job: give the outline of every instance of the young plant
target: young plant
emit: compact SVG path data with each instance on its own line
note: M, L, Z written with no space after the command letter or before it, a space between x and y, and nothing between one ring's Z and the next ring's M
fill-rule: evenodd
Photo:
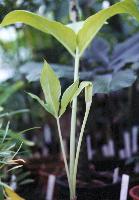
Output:
M82 82L78 87L79 77L79 62L82 55L85 50L90 43L108 19L113 16L117 14L123 13L127 13L135 17L139 22L139 12L134 1L135 0L123 0L106 9L102 10L94 15L91 16L84 21L78 22L73 23L68 25L64 25L58 22L50 20L30 12L25 11L21 10L17 10L9 13L4 19L1 24L1 27L9 25L17 22L21 22L29 25L43 32L51 35L55 37L69 52L75 60L74 73L74 83L66 90L61 99L61 88L60 83L58 79L53 71L46 61L41 74L40 82L44 93L45 98L45 102L40 99L36 95L30 94L35 99L50 113L56 118L61 146L63 154L67 176L69 184L70 194L70 200L76 199L76 180L78 161L81 144L84 130L89 112L92 100L92 83L88 82ZM71 130L70 133L70 154L69 165L68 165L64 148L60 126L59 119L65 111L67 106L72 100ZM77 149L75 145L76 129L77 97L82 89L86 88L85 89L85 93L86 109L84 119L82 124L78 142Z

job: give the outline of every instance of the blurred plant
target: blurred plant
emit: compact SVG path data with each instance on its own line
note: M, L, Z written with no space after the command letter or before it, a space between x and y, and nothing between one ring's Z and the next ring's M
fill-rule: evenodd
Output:
M126 65L131 63L136 62L139 60L139 52L138 54L139 45L138 41L139 39L139 35L138 33L128 38L123 42L117 43L113 45L110 45L107 40L104 39L100 37L97 37L87 50L83 56L83 60L85 60L85 61L90 68L92 67L94 68L95 66L95 70L101 73L103 73L103 71L108 71L112 70L116 72L117 71L124 68L125 66Z
M132 85L136 78L135 73L137 69L131 67L131 63L137 63L139 60L139 34L135 34L123 42L117 44L112 47L112 51L110 52L111 47L109 43L105 39L98 37L92 42L89 48L85 52L82 58L82 70L80 73L80 80L87 80L94 81L94 93L106 93L116 91L129 86ZM38 62L31 61L24 64L20 67L20 72L26 76L27 80L31 82L34 81L38 81L41 73L42 63ZM71 80L73 76L74 71L71 65L63 65L55 64L51 63L52 68L60 79L65 78Z
M1 122L3 117L4 118L11 119L11 117L16 115L16 116L21 114L22 113L28 113L29 111L29 109L20 109L16 108L18 109L11 111L12 110L12 106L11 104L12 98L15 93L23 88L24 84L24 82L22 81L18 81L12 84L12 85L7 82L8 83L4 83L0 84L0 120ZM10 112L9 109L7 109L7 104L10 103Z
M132 85L136 78L135 71L137 70L132 68L131 63L135 63L138 62L139 58L139 52L138 54L139 47L138 38L139 40L139 35L135 33L135 35L131 37L125 41L121 43L116 44L110 54L110 46L108 42L100 37L96 39L92 45L88 48L83 57L83 64L85 61L85 63L89 68L91 72L91 68L93 72L94 84L94 93L106 93L116 91L125 87Z
M20 82L17 82L14 84L10 86L8 84L8 88L7 85L0 85L0 106L1 106L6 103L6 102L10 96L23 87L24 83L22 81L18 81Z
M74 77L74 83L68 88L66 90L61 99L61 86L59 81L57 77L52 69L45 61L40 80L43 91L45 98L45 102L35 95L31 94L29 95L35 99L50 113L56 118L58 129L61 147L65 164L66 171L70 190L70 199L72 200L76 199L76 179L78 162L81 144L85 127L89 112L92 101L92 83L87 81L81 82L79 86L79 62L82 55L85 50L91 41L96 35L105 22L111 17L117 14L122 13L127 13L134 16L139 20L139 13L133 0L125 0L103 10L81 22L75 22L66 26L60 23L55 21L51 21L47 19L30 12L24 11L14 11L10 13L6 16L0 26L6 26L18 22L22 22L40 30L53 36L68 50L75 60ZM59 119L65 111L68 105L73 99L72 108L71 124L70 145L70 161L69 168L67 161L63 142L62 137ZM75 150L75 143L76 123L77 101L77 97L84 88L85 90L85 95L86 109L84 118L82 124L76 151Z
M17 9L27 9L27 10L29 9L31 11L36 11L41 2L39 1L29 0L31 1L17 0L16 0L13 2L9 0L1 0L0 3L0 5L2 13L1 18L3 14L3 16L12 10Z
M19 162L22 163L24 163L24 160L20 159L14 159L17 154L21 148L22 144L22 142L20 142L20 144L17 150L15 152L15 148L18 140L16 134L16 139L11 139L11 136L8 136L9 126L9 121L6 127L5 131L0 132L1 143L0 144L0 175L1 173L0 178L1 180L4 176L4 172L3 174L2 171L6 166L11 165L15 165L15 167L13 167L9 170L12 170L16 168L18 168L22 166L21 164L19 166ZM11 188L6 185L7 184L3 185L1 182L0 185L4 186L5 190L9 197L12 196L9 194L11 193L15 194L14 193ZM2 199L4 199L4 194L1 190L2 194L1 195ZM9 192L10 190L10 193Z
M0 132L0 142L1 140L0 147L0 171L1 169L0 175L0 179L5 179L6 176L7 178L7 174L5 174L5 170L8 172L13 172L14 174L14 176L17 176L16 184L22 185L27 184L33 182L33 180L27 177L30 175L30 172L22 172L22 170L17 171L19 172L14 172L16 170L21 167L22 167L25 162L23 159L15 159L15 155L16 157L19 153L20 148L21 149L23 144L30 146L34 145L34 143L27 140L23 137L23 135L24 133L33 129L35 129L38 127L31 128L27 130L22 131L18 133L11 131L9 128L10 123L8 122L5 130L1 129ZM4 190L8 196L12 199L18 199L20 200L20 197L13 191L11 187L2 182L0 182L0 184L3 188L4 186ZM13 166L14 164L14 167L12 167L9 169L8 170L9 166Z

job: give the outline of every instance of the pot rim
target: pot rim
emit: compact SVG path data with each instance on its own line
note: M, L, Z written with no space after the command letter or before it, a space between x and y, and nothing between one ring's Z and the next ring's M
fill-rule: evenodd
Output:
M132 198L137 199L138 198L139 200L139 196L137 196L134 194L134 190L138 189L139 191L139 185L137 185L133 187L129 190L129 193Z
M86 188L90 190L91 189L92 191L92 189L96 190L94 189L98 190L96 189L102 189L103 188L104 189L108 187L112 187L119 186L120 188L121 182L121 181L116 182L118 183L111 183L110 185L110 183L106 185L102 186L94 187L95 188L82 187L78 187L76 188L80 190L81 189L86 189ZM61 176L57 176L56 179L56 183L57 183L64 187L69 188L69 187L68 183L62 180L63 176L64 175L59 175Z

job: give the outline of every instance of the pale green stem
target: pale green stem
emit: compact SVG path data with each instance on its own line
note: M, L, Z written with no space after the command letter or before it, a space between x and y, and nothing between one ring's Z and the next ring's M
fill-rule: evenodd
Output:
M73 100L72 107L71 121L71 125L70 140L70 180L72 185L72 180L74 166L75 156L75 141L76 125L76 120L77 116L76 118L77 108L77 98L76 96ZM74 83L79 77L79 56L78 49L76 49L75 61L74 76ZM74 188L72 186L70 187ZM70 192L72 193L72 191ZM70 195L72 196L72 194Z
M83 137L83 135L85 127L89 113L90 109L91 103L87 103L86 105L86 109L85 114L82 125L79 137L77 148L75 161L74 165L73 180L73 186L74 192L73 190L73 195L76 196L76 184L77 170L79 158L80 150Z
M70 179L68 166L67 162L66 155L63 142L61 130L60 125L59 118L56 119L57 123L58 131L59 135L60 143L63 156L65 167L68 180L69 185L70 189L71 187Z

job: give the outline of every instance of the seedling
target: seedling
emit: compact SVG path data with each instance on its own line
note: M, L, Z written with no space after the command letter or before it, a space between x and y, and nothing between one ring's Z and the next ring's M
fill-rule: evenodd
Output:
M1 27L20 22L27 24L41 31L51 35L55 37L69 52L75 61L74 72L74 82L71 86L67 88L61 98L61 86L59 81L56 75L50 66L45 60L44 65L41 74L40 81L43 92L45 97L45 101L43 101L38 97L33 94L28 94L33 98L37 100L43 107L46 110L54 116L56 120L57 124L60 142L64 160L66 172L68 180L70 192L70 199L72 200L76 199L76 183L77 169L80 150L81 145L84 131L90 108L92 102L93 88L91 82L81 82L79 85L79 62L81 57L85 50L107 20L111 17L117 14L127 13L135 17L139 22L139 12L134 1L135 0L124 0L106 9L102 10L94 15L91 16L84 21L76 22L68 25L64 25L58 22L50 20L33 13L21 10L17 10L9 13L4 19L1 24ZM60 118L66 110L67 107L70 102L72 102L71 128L70 135L70 153L69 164L68 164L64 148L61 131L59 120ZM83 89L85 89L85 97L86 109L78 141L77 148L75 144L76 130L77 97Z

